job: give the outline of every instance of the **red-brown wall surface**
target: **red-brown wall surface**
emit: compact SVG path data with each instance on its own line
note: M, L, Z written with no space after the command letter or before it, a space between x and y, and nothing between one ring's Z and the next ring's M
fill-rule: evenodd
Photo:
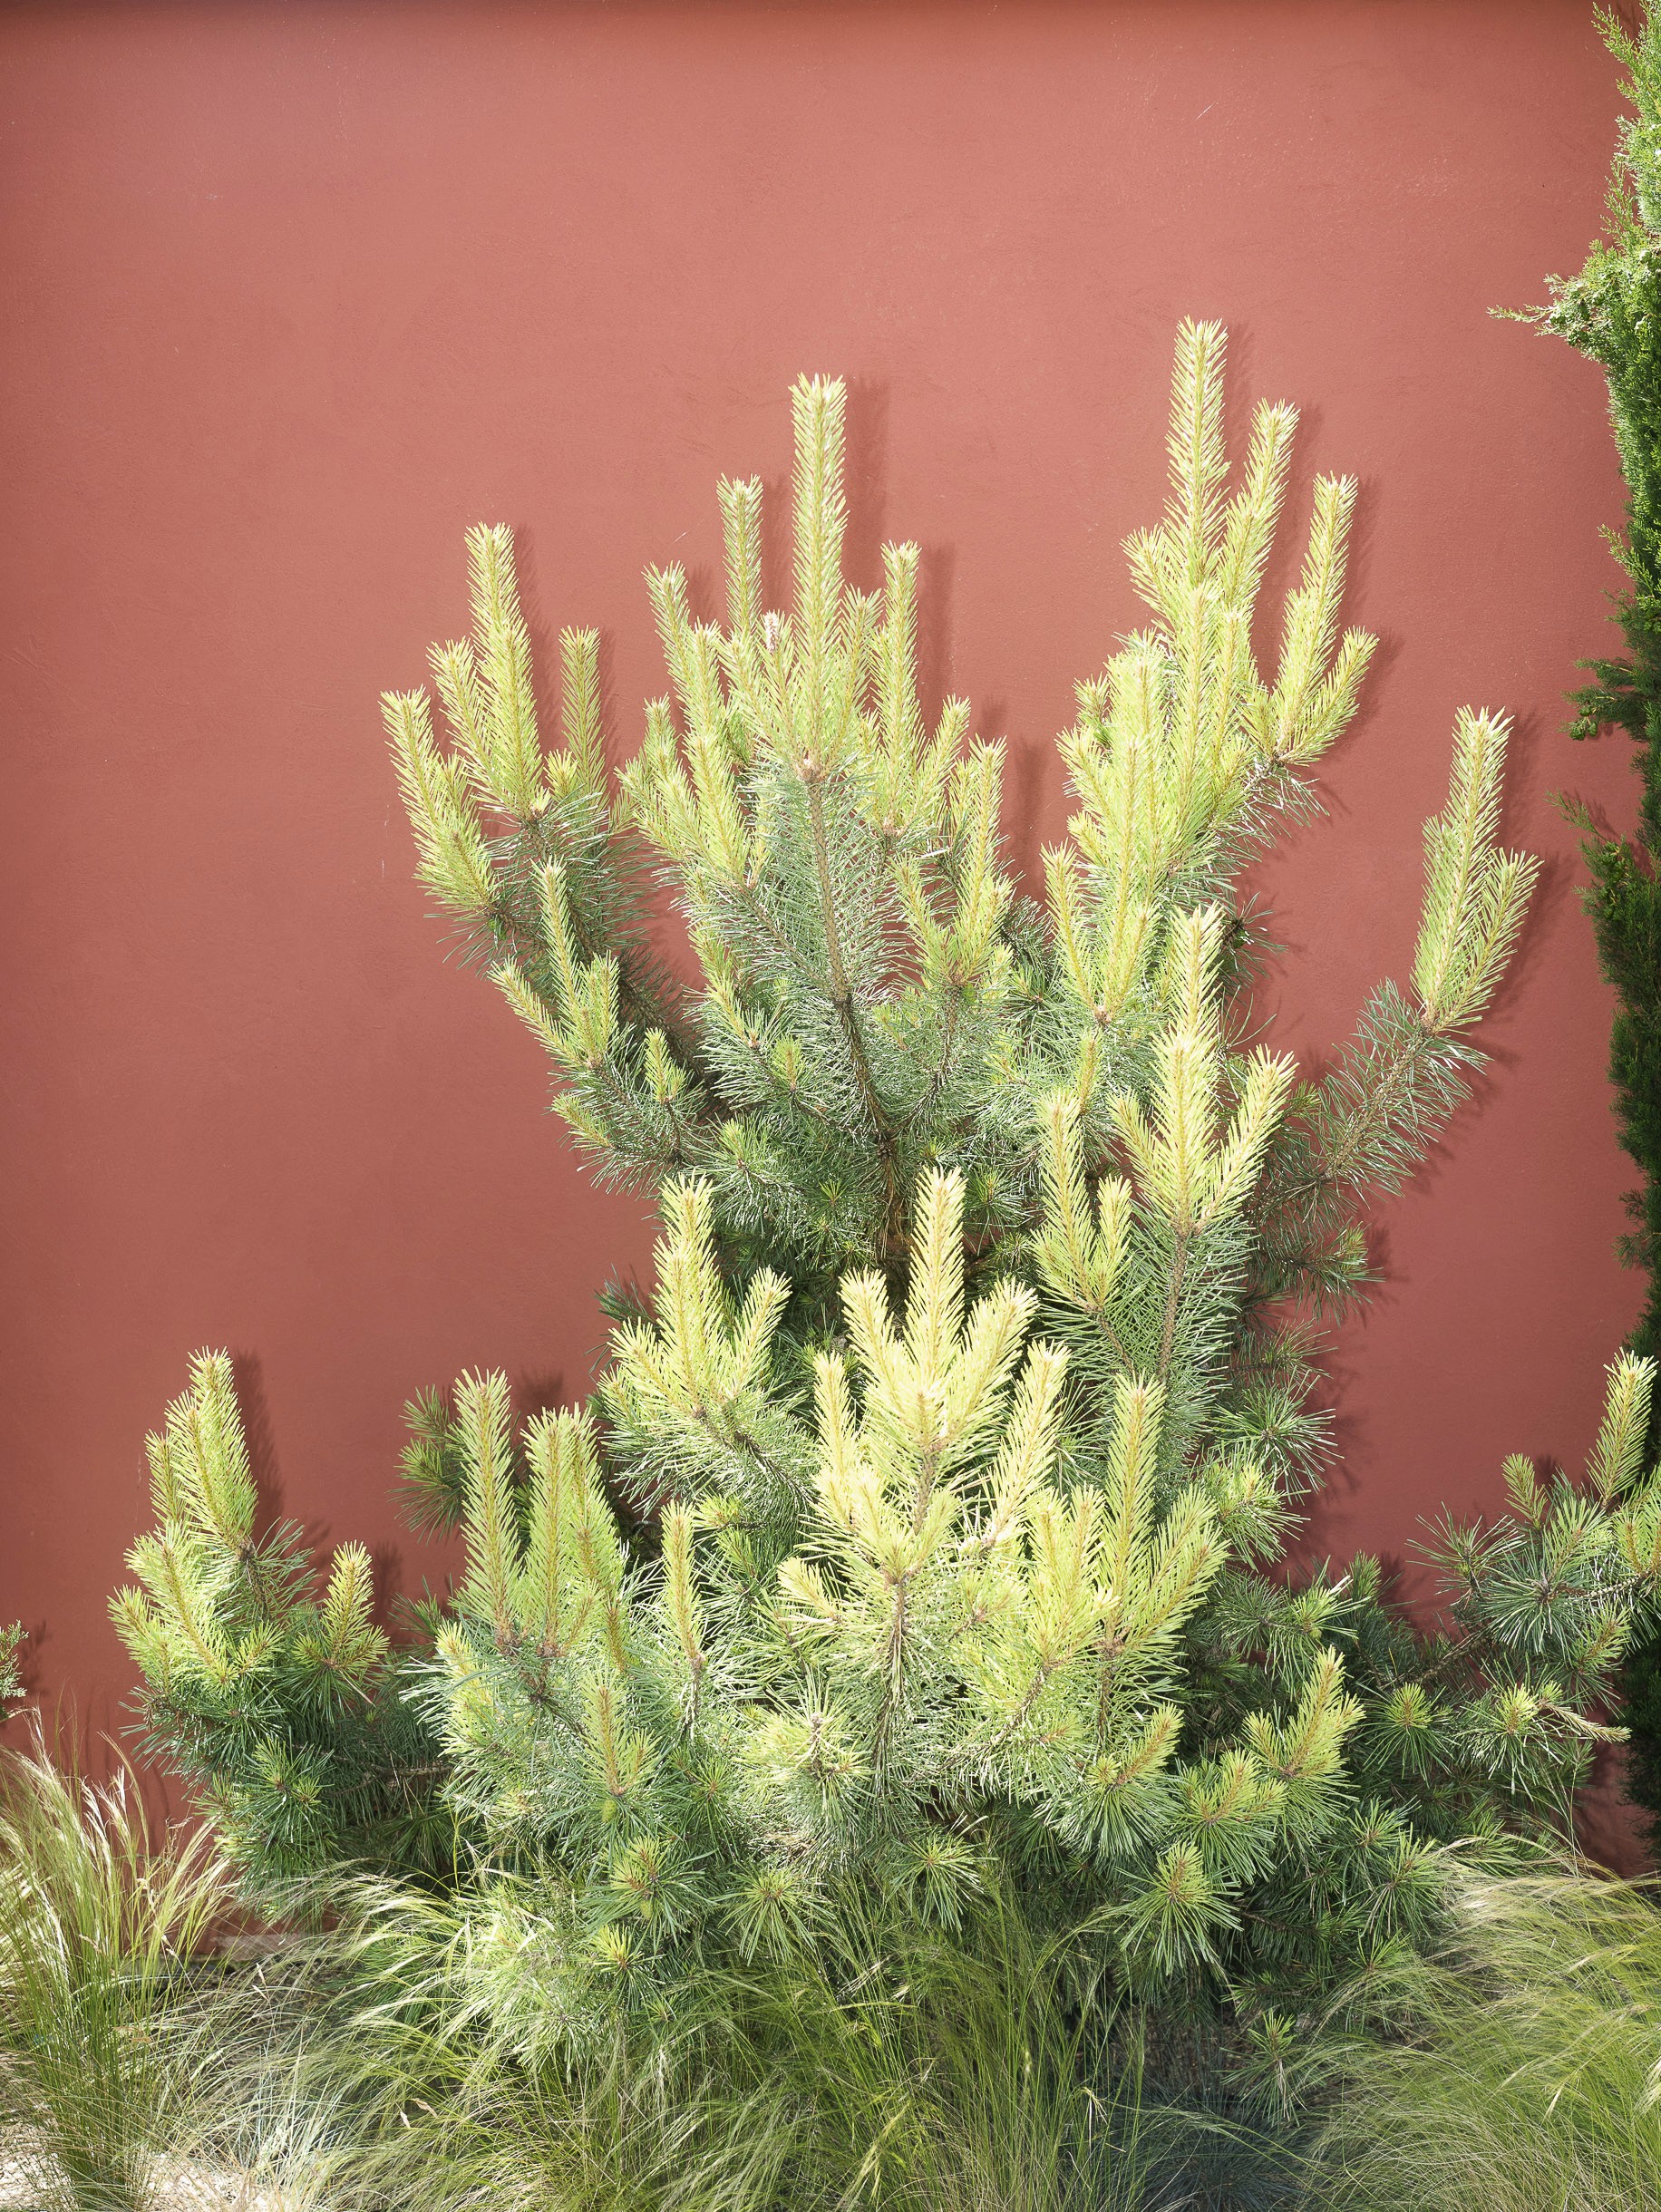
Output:
M638 572L674 558L706 589L717 568L716 477L787 468L789 380L805 367L851 380L857 574L874 582L884 534L925 546L928 672L1012 743L1010 838L1025 866L1065 817L1051 735L1137 612L1119 543L1159 508L1170 345L1185 314L1231 326L1236 417L1258 395L1300 403L1299 469L1355 471L1363 484L1349 612L1384 639L1364 713L1324 778L1332 817L1264 872L1287 946L1277 1038L1309 1053L1343 1035L1371 982L1410 958L1423 816L1441 803L1452 716L1468 700L1518 716L1508 831L1549 857L1516 981L1487 1031L1494 1072L1428 1171L1383 1216L1384 1291L1337 1347L1343 1462L1316 1523L1321 1544L1404 1551L1429 1510L1491 1501L1506 1450L1580 1458L1638 1288L1612 1256L1629 1168L1614 1144L1604 1072L1609 1004L1575 897L1576 843L1547 797L1568 785L1627 821L1635 788L1624 741L1575 749L1559 733L1576 658L1604 649L1620 492L1596 371L1489 309L1534 301L1596 231L1618 99L1586 0L1109 0L1097 5L725 5L14 7L0 23L4 166L5 997L0 1612L38 1630L37 1677L112 1725L129 1675L103 1610L145 1507L141 1444L199 1345L229 1345L244 1362L263 1475L287 1514L382 1545L406 1586L432 1567L389 1506L404 1398L476 1363L501 1363L529 1390L580 1391L601 1338L594 1291L650 1252L639 1213L580 1181L546 1098L539 1053L428 916L379 732L376 694L420 680L426 645L464 623L463 528L480 518L513 523L538 642L568 620L603 628L619 747L662 681Z

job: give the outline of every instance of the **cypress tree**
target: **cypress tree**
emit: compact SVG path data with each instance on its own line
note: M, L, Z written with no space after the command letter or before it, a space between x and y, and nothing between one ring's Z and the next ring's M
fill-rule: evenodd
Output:
M1632 1227L1619 1240L1622 1256L1648 1277L1644 1305L1629 1345L1646 1359L1661 1353L1661 25L1646 10L1636 36L1607 11L1598 17L1607 43L1628 71L1622 88L1636 112L1622 121L1608 201L1608 235L1595 244L1577 277L1551 280L1549 305L1532 318L1601 364L1608 379L1611 417L1628 500L1626 534L1610 541L1627 580L1617 611L1627 651L1586 664L1591 679L1575 693L1571 735L1583 741L1608 729L1623 731L1635 743L1641 788L1637 830L1631 839L1604 835L1577 809L1591 881L1583 895L1604 973L1617 994L1609 1064L1621 1142L1639 1168L1640 1182L1626 1199ZM1622 1715L1629 1731L1627 1788L1630 1798L1661 1824L1661 1635L1637 1641L1621 1674Z

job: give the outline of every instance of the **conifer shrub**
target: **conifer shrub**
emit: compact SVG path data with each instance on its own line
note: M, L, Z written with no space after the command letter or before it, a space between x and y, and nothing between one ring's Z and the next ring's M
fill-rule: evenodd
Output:
M1609 1062L1621 1142L1640 1169L1640 1184L1626 1198L1632 1225L1618 1248L1648 1278L1645 1304L1630 1347L1644 1358L1661 1353L1661 762L1656 745L1661 732L1661 25L1646 7L1633 34L1608 10L1598 15L1606 41L1629 71L1623 89L1637 112L1623 121L1608 198L1609 236L1595 244L1578 276L1551 281L1551 303L1530 318L1602 365L1608 379L1611 417L1628 500L1626 537L1611 543L1627 580L1617 610L1627 651L1589 663L1590 681L1574 694L1573 736L1586 740L1611 728L1634 740L1642 790L1634 837L1611 837L1577 808L1591 879L1584 895L1604 973L1617 995ZM1621 1673L1622 1717L1629 1727L1628 1794L1655 1819L1661 1816L1661 1639L1653 1633L1637 1641ZM1653 1407L1649 1449L1656 1442Z
M797 384L792 606L763 607L759 483L724 483L727 618L703 620L678 569L647 578L671 681L620 777L604 765L595 635L563 635L560 741L544 752L507 531L471 533L472 635L431 656L448 743L420 690L384 703L423 876L551 1061L557 1109L603 1180L655 1196L664 1224L650 1299L616 1299L610 1357L590 1403L514 1424L506 1379L481 1373L414 1404L405 1476L420 1518L461 1532L464 1569L401 1641L377 1626L361 1548L316 1567L294 1529L261 1529L226 1360L204 1355L151 1448L156 1517L114 1615L141 1669L148 1742L200 1790L257 1895L352 1868L427 1887L458 1913L473 2014L526 2047L597 2052L676 2014L712 1977L825 1961L855 1909L971 1947L995 1897L1064 1953L1075 1985L1176 2009L1245 2003L1270 2063L1332 1982L1438 1926L1444 1840L1563 1826L1603 1728L1599 1703L1661 1575L1661 1485L1643 1463L1653 1364L1623 1357L1584 1480L1507 1462L1508 1511L1436 1534L1446 1611L1424 1635L1395 1606L1377 1560L1294 1573L1285 1549L1331 1450L1316 1392L1320 1323L1366 1288L1366 1213L1442 1133L1482 1062L1472 1037L1517 943L1535 866L1497 842L1506 723L1461 713L1447 805L1427 823L1424 908L1406 983L1383 983L1318 1080L1251 1039L1250 976L1264 950L1237 884L1278 829L1316 810L1311 771L1353 716L1372 641L1339 622L1353 482L1323 477L1272 671L1259 669L1252 625L1290 467L1294 411L1259 407L1238 480L1224 449L1222 331L1194 325L1177 346L1167 512L1126 548L1148 622L1089 683L1061 748L1077 809L1031 894L1001 864L1002 746L972 739L961 701L926 721L916 679L916 548L887 548L879 591L845 580L841 386ZM699 972L685 985L654 954L642 888L655 870L679 904Z

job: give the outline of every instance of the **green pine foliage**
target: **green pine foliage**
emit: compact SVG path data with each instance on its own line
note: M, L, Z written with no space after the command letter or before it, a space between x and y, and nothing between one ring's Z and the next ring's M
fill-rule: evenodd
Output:
M840 386L798 384L792 606L763 608L759 485L726 484L727 618L697 618L677 570L648 579L672 684L620 779L603 766L592 636L566 635L561 742L543 752L507 533L472 533L473 635L432 656L448 743L418 691L385 702L423 874L549 1057L558 1108L602 1177L656 1195L664 1223L652 1298L620 1311L593 1402L516 1426L500 1374L416 1403L406 1472L426 1520L460 1528L466 1561L447 1603L395 1648L374 1626L361 1555L346 1547L324 1581L290 1535L258 1538L224 1363L205 1360L153 1449L157 1518L116 1615L144 1672L151 1741L205 1790L256 1885L353 1859L455 1888L480 2008L507 2035L597 2052L623 2019L668 2017L705 1977L821 1957L856 1898L950 1938L1005 1897L1097 1986L1185 2005L1229 1993L1253 2005L1272 2062L1306 1995L1436 1925L1442 1840L1562 1823L1603 1730L1597 1709L1661 1574L1661 1481L1644 1471L1652 1363L1617 1362L1604 1430L1581 1482L1511 1462L1506 1515L1438 1534L1447 1618L1423 1637L1394 1609L1376 1561L1295 1577L1282 1556L1329 1443L1314 1401L1318 1319L1365 1288L1365 1207L1423 1157L1481 1065L1471 1037L1516 944L1535 865L1497 843L1505 723L1461 713L1447 806L1427 824L1425 904L1408 982L1382 984L1323 1081L1249 1041L1254 940L1236 884L1240 867L1315 805L1310 771L1352 718L1371 643L1339 622L1353 483L1323 478L1273 668L1258 666L1252 625L1290 465L1292 410L1259 408L1238 480L1223 443L1223 333L1202 324L1178 341L1167 514L1127 548L1148 622L1080 694L1063 751L1077 808L1033 898L1000 866L1001 746L971 739L960 702L928 726L917 694L915 548L889 548L877 593L844 580ZM654 962L639 896L650 868L685 914L700 973L682 988Z
M372 1562L362 1545L343 1545L320 1584L296 1526L257 1528L257 1501L228 1355L202 1354L192 1363L189 1389L168 1411L164 1431L148 1440L155 1525L128 1556L137 1581L112 1600L113 1617L144 1675L145 1750L165 1755L194 1780L239 1862L271 1885L308 1873L325 1861L363 1858L419 1866L443 1863L452 1829L440 1805L435 1741L405 1693L409 1660L374 1621Z
M1591 681L1576 694L1572 735L1588 739L1607 728L1622 730L1636 742L1642 789L1635 838L1611 838L1578 814L1591 879L1585 895L1603 971L1617 994L1609 1062L1621 1139L1643 1179L1627 1200L1633 1227L1621 1242L1623 1256L1649 1277L1644 1308L1630 1344L1647 1359L1661 1353L1661 882L1656 865L1661 851L1661 24L1646 10L1636 35L1607 12L1599 19L1605 38L1629 72L1622 88L1637 112L1623 121L1608 203L1608 236L1596 244L1578 277L1552 280L1550 305L1532 318L1601 364L1608 377L1612 422L1628 496L1627 533L1611 543L1628 581L1617 609L1627 653L1590 663ZM1636 1802L1661 1819L1661 1637L1637 1643L1621 1677L1624 1715L1631 1732L1627 1786Z

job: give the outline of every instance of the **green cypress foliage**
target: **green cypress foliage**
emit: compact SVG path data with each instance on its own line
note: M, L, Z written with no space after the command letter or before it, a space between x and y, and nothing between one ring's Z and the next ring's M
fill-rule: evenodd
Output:
M1633 1227L1621 1240L1622 1256L1646 1273L1649 1285L1631 1348L1646 1358L1661 1353L1661 882L1656 865L1661 851L1661 25L1647 11L1635 37L1609 13L1599 16L1605 38L1629 72L1622 88L1637 112L1623 121L1608 203L1608 237L1596 244L1578 277L1552 280L1550 303L1534 319L1600 364L1608 377L1613 426L1628 495L1627 532L1612 544L1628 581L1617 609L1627 654L1589 663L1590 682L1576 693L1572 735L1582 740L1608 728L1623 730L1636 742L1642 789L1637 833L1631 840L1602 835L1582 819L1591 882L1584 895L1603 969L1617 995L1609 1062L1622 1143L1639 1167L1642 1181L1627 1199ZM1661 1639L1647 1636L1636 1645L1622 1675L1623 1716L1630 1730L1627 1792L1654 1817L1661 1819Z
M1083 1949L1120 1987L1250 1998L1271 2060L1291 2030L1275 2008L1433 1923L1442 1840L1563 1822L1598 1740L1598 1701L1661 1575L1661 1480L1644 1471L1652 1364L1617 1361L1604 1429L1583 1481L1508 1464L1509 1512L1436 1537L1449 1604L1437 1634L1415 1635L1370 1559L1298 1578L1278 1566L1329 1442L1313 1400L1320 1318L1365 1288L1365 1206L1418 1160L1481 1065L1471 1038L1515 943L1535 865L1496 843L1505 723L1461 713L1447 807L1427 823L1424 911L1407 982L1381 984L1324 1080L1248 1042L1252 942L1235 878L1281 824L1314 810L1311 771L1353 715L1372 641L1339 623L1352 482L1323 478L1272 670L1258 665L1252 619L1287 480L1293 411L1259 408L1237 480L1223 444L1223 333L1189 325L1177 345L1167 513L1126 548L1149 619L1092 682L1061 747L1077 809L1031 897L1000 867L1001 747L971 739L961 702L928 724L917 694L914 547L887 548L879 592L844 579L840 385L798 384L792 607L763 606L760 485L726 483L727 616L700 618L676 569L648 578L671 684L615 784L603 765L592 635L565 635L560 742L543 751L507 533L472 533L473 634L432 655L447 743L423 691L385 701L423 874L549 1058L558 1108L602 1177L656 1195L663 1223L651 1301L620 1310L593 1402L514 1425L505 1377L476 1374L415 1405L405 1472L424 1519L460 1529L466 1562L448 1602L396 1648L377 1634L353 1547L321 1578L288 1535L258 1538L224 1364L205 1360L153 1448L157 1518L116 1615L144 1671L151 1741L204 1788L255 1883L351 1858L439 1878L443 1857L479 1918L463 1965L510 2033L582 2042L624 2010L666 2005L712 1963L739 1970L826 1942L853 1895L947 1932L1012 1893L1041 1936L1088 1920ZM686 920L699 975L683 988L656 967L639 917L642 868L658 869Z

